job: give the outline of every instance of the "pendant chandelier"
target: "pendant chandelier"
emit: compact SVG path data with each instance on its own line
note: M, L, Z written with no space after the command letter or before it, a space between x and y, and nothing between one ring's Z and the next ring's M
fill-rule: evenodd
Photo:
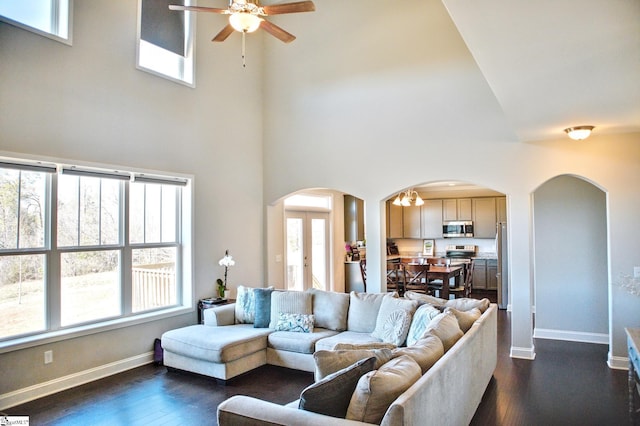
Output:
M420 206L424 204L423 200L413 188L399 193L395 199L392 204L399 206L410 207L413 202L415 206Z

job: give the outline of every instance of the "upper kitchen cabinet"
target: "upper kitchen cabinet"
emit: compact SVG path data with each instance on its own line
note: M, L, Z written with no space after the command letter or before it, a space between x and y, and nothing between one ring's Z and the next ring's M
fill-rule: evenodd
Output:
M397 238L404 238L403 221L403 207L394 205L391 201L387 201L387 237L392 239Z
M473 198L473 215L474 237L477 238L495 238L496 234L496 198Z
M424 205L421 206L421 212L422 224L421 228L422 232L422 238L442 238L443 205L443 200L424 200Z
M498 197L497 199L496 197L497 217L497 222L507 222L506 197Z
M408 206L402 207L403 217L403 238L421 238L422 234L421 225L421 206Z
M345 242L363 241L365 238L364 215L364 201L351 195L344 195L344 220Z
M466 198L462 199L443 199L442 220L446 221L465 220L472 220L472 198Z

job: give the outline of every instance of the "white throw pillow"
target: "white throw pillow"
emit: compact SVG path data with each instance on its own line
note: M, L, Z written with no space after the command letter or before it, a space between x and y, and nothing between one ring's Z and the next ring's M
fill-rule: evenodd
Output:
M378 313L384 297L390 294L392 295L395 293L360 293L352 291L350 294L350 302L347 323L347 329L351 331L368 333L372 333L376 326Z
M408 333L406 341L406 346L412 346L422 337L431 320L441 313L441 310L429 304L424 304L418 308L414 314Z
M417 381L421 376L421 368L413 359L405 355L391 360L377 370L367 373L361 377L352 396L347 412L346 419L375 424L380 424L385 413L393 401Z
M311 293L298 291L274 291L271 295L271 320L268 328L275 328L279 318L279 313L302 314L308 315L313 314L312 307L312 297Z
M385 342L400 346L405 343L413 315L418 305L417 301L408 300L387 295L383 299L378 314L375 329L371 335Z
M406 299L415 300L422 304L429 304L438 307L443 307L447 304L447 300L412 291L408 291L403 294Z

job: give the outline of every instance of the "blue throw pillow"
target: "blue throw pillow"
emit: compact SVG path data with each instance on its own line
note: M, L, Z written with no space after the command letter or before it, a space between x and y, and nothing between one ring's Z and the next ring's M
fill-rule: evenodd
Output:
M274 290L271 288L255 288L254 291L255 316L254 321L254 328L268 328L271 318L271 294Z

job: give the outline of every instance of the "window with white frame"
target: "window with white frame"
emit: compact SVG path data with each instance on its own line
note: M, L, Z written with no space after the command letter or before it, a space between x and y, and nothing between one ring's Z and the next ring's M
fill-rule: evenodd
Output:
M0 0L0 20L47 37L69 44L71 43L71 34L72 10L73 0Z
M134 318L138 314L159 312L182 305L185 284L190 285L183 277L184 233L190 231L189 218L183 215L183 207L189 198L189 183L187 179L57 165L53 164L0 160L0 310L5 318L0 324L0 342L23 337L62 331L78 326L98 325L108 320Z
M168 5L173 4L184 4L189 5L190 1L168 0L139 0L137 50L137 68L194 87L194 39L195 19L191 12L169 10Z

